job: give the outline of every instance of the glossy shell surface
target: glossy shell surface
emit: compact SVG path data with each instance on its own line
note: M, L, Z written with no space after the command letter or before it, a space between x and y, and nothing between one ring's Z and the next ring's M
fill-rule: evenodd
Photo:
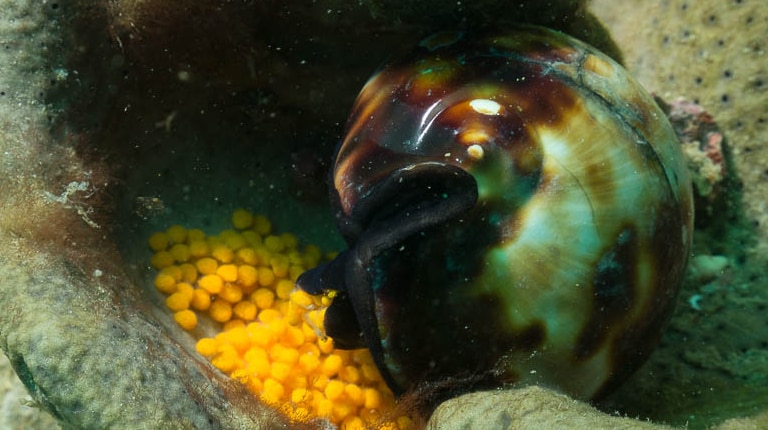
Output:
M656 344L675 301L688 258L692 233L692 203L690 182L675 135L655 102L621 66L591 47L558 32L527 26L479 37L460 33L440 33L424 40L411 53L390 62L367 82L355 104L343 140L338 148L332 174L332 198L336 206L339 229L350 246L337 260L298 281L307 291L336 290L341 294L326 316L329 334L350 347L363 342L370 348L386 380L397 394L426 383L474 387L537 383L552 386L580 398L599 398L620 383L644 361Z

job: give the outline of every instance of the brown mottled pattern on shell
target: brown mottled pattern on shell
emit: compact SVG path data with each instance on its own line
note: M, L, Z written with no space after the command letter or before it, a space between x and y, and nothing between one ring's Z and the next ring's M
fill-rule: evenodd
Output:
M495 243L482 242L483 262L472 265L471 290L464 296L422 297L417 293L433 283L459 283L440 273L446 255L461 246L447 237L428 245L415 238L406 243L404 256L416 260L430 254L443 258L416 262L417 272L408 264L392 263L387 278L407 291L392 294L391 301L412 301L378 313L389 348L386 362L403 369L399 381L424 378L424 367L408 368L409 363L436 363L429 377L449 377L456 373L488 370L498 364L497 381L554 384L575 396L587 398L601 397L638 367L653 348L670 310L683 275L692 232L690 183L673 133L648 94L615 63L579 42L536 28L525 28L526 35L459 41L455 46L420 52L421 61L405 58L394 62L370 81L357 100L335 164L334 185L340 200L341 219L350 215L365 192L396 169L419 162L437 160L457 165L476 176L483 191L477 209L465 219L481 222L503 213L504 219L478 235ZM533 193L509 201L494 186L508 178L494 178L499 165L514 173L509 187L531 180ZM451 134L479 130L489 137L481 160L466 156L466 143ZM471 99L490 99L501 105L498 115L484 115L469 107ZM441 235L465 228L459 223L438 227ZM424 127L430 129L421 146L412 144ZM542 238L530 232L544 227L548 229ZM436 339L443 330L453 337ZM455 233L475 240L471 232ZM423 310L432 305L446 310Z

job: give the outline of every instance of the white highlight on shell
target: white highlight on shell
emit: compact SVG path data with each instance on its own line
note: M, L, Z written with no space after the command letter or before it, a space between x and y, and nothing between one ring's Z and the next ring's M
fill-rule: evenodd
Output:
M471 160L478 160L482 159L484 155L484 151L481 145L475 144L471 145L467 148L467 154Z
M702 309L700 303L703 298L704 297L700 294L693 294L688 300L688 302L691 307L692 308L697 311L701 311Z
M501 105L493 100L485 99L475 99L469 102L470 107L478 113L485 115L499 115L501 110Z

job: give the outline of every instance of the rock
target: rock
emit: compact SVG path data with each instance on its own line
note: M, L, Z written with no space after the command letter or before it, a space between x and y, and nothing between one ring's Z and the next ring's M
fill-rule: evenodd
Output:
M670 427L624 417L608 415L584 403L544 388L532 386L518 389L471 393L445 402L438 407L427 425L427 430L477 430L496 429L500 430L513 429L518 430L533 429L572 429L657 430L672 429Z

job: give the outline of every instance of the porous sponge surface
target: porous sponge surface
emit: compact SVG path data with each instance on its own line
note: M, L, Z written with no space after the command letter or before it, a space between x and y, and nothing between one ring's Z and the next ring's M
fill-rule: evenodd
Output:
M322 296L312 296L297 288L295 282L300 274L321 262L323 255L318 247L311 245L300 247L296 237L290 233L275 234L269 219L240 208L231 215L232 228L210 236L199 230L175 225L149 236L148 243L153 252L150 263L159 271L154 279L154 286L167 296L165 304L178 324L198 338L197 351L209 359L214 366L244 385L265 403L277 409L296 422L324 419L344 429L382 428L387 429L406 429L412 426L410 418L395 413L395 399L379 374L368 350L338 350L323 332L324 311L332 300L333 293ZM205 336L198 326L199 318L212 320L221 331L215 336Z
M220 428L259 428L260 419L277 422L261 407L250 407L251 416L231 400L237 394L219 379L203 380L197 362L178 352L159 325L139 313L115 311L115 303L123 299L97 284L85 286L79 276L64 277L59 267L47 268L34 259L27 262L28 267L7 265L0 259L0 269L12 284L3 284L3 288L14 293L0 301L7 311L0 314L0 344L36 405L52 414L64 428L100 429L117 428L211 429Z

